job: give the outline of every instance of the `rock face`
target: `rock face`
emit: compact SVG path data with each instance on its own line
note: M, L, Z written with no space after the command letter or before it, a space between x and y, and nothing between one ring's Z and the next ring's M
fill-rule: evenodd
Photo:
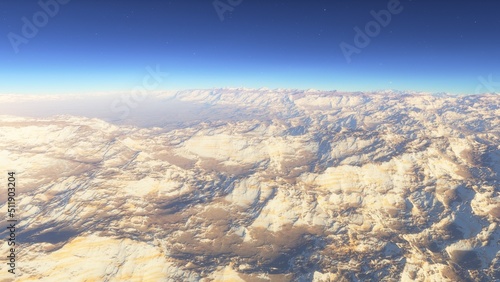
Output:
M174 100L198 109L189 119L163 121L148 128L83 116L58 116L33 118L0 115L0 171L16 170L18 177L18 281L500 281L500 95L467 96L391 93L348 93L283 90L222 89L177 92L174 97L156 98L165 103ZM10 281L12 275L2 270L0 281ZM6 193L1 193L1 210L6 211ZM6 254L9 247L4 239L0 252ZM3 227L1 237L8 236Z

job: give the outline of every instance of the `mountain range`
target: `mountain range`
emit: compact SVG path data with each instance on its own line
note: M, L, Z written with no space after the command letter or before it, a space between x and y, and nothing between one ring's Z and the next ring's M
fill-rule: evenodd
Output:
M500 95L490 94L461 96L387 91L373 93L274 89L213 89L181 91L155 94L134 103L125 118L110 107L119 98L37 97L4 96L1 100L5 107L0 112L0 172L15 170L18 180L18 272L15 281L500 281ZM7 210L6 192L0 194L1 210ZM2 270L0 281L11 281L13 275ZM9 247L5 239L0 246L1 254L7 254ZM8 230L2 227L1 237L6 238Z

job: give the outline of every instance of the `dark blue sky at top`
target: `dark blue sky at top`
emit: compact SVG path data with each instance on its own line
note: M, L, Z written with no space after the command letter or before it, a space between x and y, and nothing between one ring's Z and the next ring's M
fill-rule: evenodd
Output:
M22 36L23 16L32 21L34 13L42 10L37 1L0 0L0 93L61 93L113 91L125 91L141 84L142 79L148 74L146 67L157 68L170 75L157 86L158 90L224 87L312 88L330 90L370 90L391 89L461 93L500 91L500 31L500 1L488 0L461 1L437 0L400 0L403 11L392 18L359 54L352 54L349 64L339 46L342 41L354 46L355 26L362 28L373 19L369 11L387 9L388 0L356 1L352 0L300 1L243 0L220 20L212 1L149 1L73 0L63 5L34 36L18 46L19 53L15 52L8 35L12 33Z

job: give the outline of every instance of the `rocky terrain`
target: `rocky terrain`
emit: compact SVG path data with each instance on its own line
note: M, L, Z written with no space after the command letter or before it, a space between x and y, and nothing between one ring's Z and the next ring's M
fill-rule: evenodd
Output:
M0 116L0 171L16 170L18 179L19 243L17 281L500 281L500 95L459 96L393 92L355 93L285 90L218 89L182 91L155 98L156 112L140 122L136 114L123 121L102 116L64 115L24 117L8 112ZM162 114L161 106L174 102L190 106L177 109L184 117L176 119L172 112ZM0 281L11 281L12 277L2 265ZM1 211L6 212L6 193L0 193ZM0 252L7 255L7 242L3 239ZM134 110L148 112L146 103ZM9 236L2 227L1 238Z

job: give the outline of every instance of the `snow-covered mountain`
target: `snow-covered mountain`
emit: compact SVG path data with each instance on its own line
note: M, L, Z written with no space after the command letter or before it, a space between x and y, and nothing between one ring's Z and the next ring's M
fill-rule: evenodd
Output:
M64 115L16 116L13 110L0 116L0 172L15 170L18 178L18 281L500 281L500 95L459 96L388 92L376 93L352 93L288 90L219 89L182 91L169 95L152 97L135 107L128 118L120 121L104 110L87 115L62 111ZM7 212L6 192L0 194L1 211ZM2 267L0 281L9 281L13 276ZM2 240L0 253L8 254L7 240ZM16 97L12 95L6 103L14 104ZM6 230L2 227L1 238L7 238Z

